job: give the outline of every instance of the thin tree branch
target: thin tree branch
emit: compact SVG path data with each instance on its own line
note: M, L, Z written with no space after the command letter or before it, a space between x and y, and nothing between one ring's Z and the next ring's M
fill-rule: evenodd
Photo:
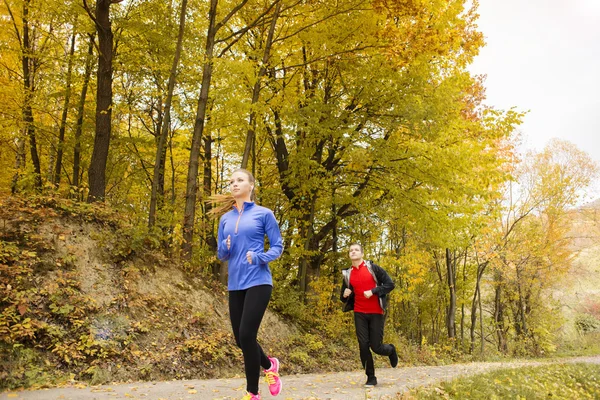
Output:
M355 11L366 10L361 8L355 8L355 5L347 9L344 9L326 16L323 18L303 27L292 33L286 36L277 39L273 42L283 41L300 33L309 28L329 19L342 14L347 13L351 11ZM362 3L362 2L357 3L356 6Z
M17 38L19 42L20 49L23 50L23 46L21 38L21 34L16 24L16 21L11 9L7 1L8 0L4 0L4 2L10 15L16 34Z
M90 18L94 23L97 28L99 25L94 15L92 14L90 9L87 3L87 0L83 0L83 4L82 6Z
M368 49L375 48L384 48L381 46L367 45L369 46L357 47L339 52L325 55L302 63L274 69L275 72L284 71L291 69L308 66L316 62L322 61L340 55Z
M238 11L249 1L247 0L242 0L238 5L234 7L226 17L220 22L215 25L215 32L216 32L230 20L237 12Z
M216 40L215 43L216 44L226 41L235 36L238 37L232 41L219 53L218 57L220 57L232 47L236 43L242 38L247 31L256 26L257 26L263 17L270 12L270 11L275 5L282 0L275 0L268 8L253 21L245 27L238 31L233 33L225 38ZM268 21L264 21L265 24ZM219 28L222 26L220 24Z

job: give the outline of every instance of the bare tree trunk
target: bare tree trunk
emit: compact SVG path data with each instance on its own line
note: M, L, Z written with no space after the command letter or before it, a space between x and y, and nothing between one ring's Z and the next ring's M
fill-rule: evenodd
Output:
M516 282L518 294L517 307L517 314L515 317L515 327L518 335L527 336L527 325L525 313L525 306L523 293L522 286L522 277L520 273L520 268L518 265L516 271L517 276L517 280Z
M23 116L25 131L29 139L30 151L35 176L34 181L34 185L37 190L41 191L42 187L41 170L40 161L37 149L36 138L33 114L31 103L33 99L33 94L35 89L33 75L31 69L32 58L30 57L33 52L29 35L29 10L30 0L24 0L23 7L23 38L22 43L23 51L22 58L23 78L25 97L24 95Z
M57 144L57 138L50 138L51 143L49 145L49 149L47 166L46 181L52 183L54 176L54 170L56 158ZM42 152L42 148L40 148L39 151Z
M26 158L25 144L26 140L24 137L18 137L16 140L16 146L15 169L16 171L13 177L11 185L11 194L15 195L18 191L18 183L22 172L25 168Z
M64 103L61 118L59 130L59 135L57 149L56 161L53 180L54 185L59 186L61 174L63 153L64 142L69 103L70 99L71 91L72 71L73 67L73 60L75 51L76 33L76 23L73 26L73 32L71 40L71 44L68 61L66 83Z
M483 316L482 303L481 294L481 287L479 290L478 302L479 308L480 332L480 354L482 355L484 354L485 334L484 336Z
M446 324L449 338L455 338L456 334L455 318L456 310L456 299L455 276L455 261L451 253L449 248L446 248L446 258L447 280L449 292L449 304L447 310Z
M161 128L161 131L157 145L152 186L148 225L151 227L155 224L155 216L157 208L161 208L163 200L164 190L164 178L166 150L166 142L168 135L170 123L170 115L172 99L177 75L177 70L182 49L182 45L185 26L185 21L187 5L187 0L182 0L181 7L179 29L175 54L174 56L167 87L167 96L164 107L164 116ZM159 195L159 187L162 181L163 189Z
M464 343L464 336L465 314L465 301L464 303L466 284L466 271L467 255L467 251L465 248L465 253L463 267L463 284L461 292L462 292L461 309L461 319L460 323L461 337L461 343Z
M477 300L479 293L480 288L479 285L479 280L477 280L476 286L472 301L471 308L471 315L470 338L470 353L472 354L474 350L475 342L475 331L477 320Z
M475 343L475 332L477 320L477 304L481 299L481 280L484 272L488 262L481 264L478 263L477 269L476 284L471 306L471 315L470 338L470 349L471 355L474 351ZM481 333L483 337L483 330Z
M192 253L192 244L198 186L197 182L198 178L200 147L204 130L210 85L211 85L213 64L212 60L215 42L216 28L216 17L218 0L210 0L209 24L207 33L201 90L197 109L191 148L189 165L187 177L185 210L183 224L183 233L182 256L185 259L191 259Z
M310 195L310 201L308 213L305 212L300 222L303 226L301 228L301 232L305 232L300 236L305 238L304 246L305 254L301 256L298 275L301 296L305 296L308 290L310 278L318 269L310 268L311 264L310 262L311 256L307 253L313 253L314 250L318 250L318 242L314 242L314 218L315 218L317 194L314 190Z
M267 37L262 61L255 84L254 83L251 105L251 111L249 119L249 125L247 133L243 156L241 166L241 168L247 168L249 156L255 140L256 112L252 108L258 101L260 93L262 77L266 75L268 62L273 41L274 33L281 6L281 2L279 2L276 7Z
M204 136L203 176L203 190L204 198L209 198L212 193L212 145L213 141L211 132L207 132ZM214 253L217 251L217 240L214 233L214 224L211 218L209 218L209 213L212 208L212 204L209 201L205 206L204 211L205 209L204 217L206 233L206 243L210 251ZM223 268L223 264L218 260L213 261L212 269L213 275L222 282L226 282L226 272Z
M494 313L494 318L496 333L498 341L498 350L504 353L508 352L507 351L507 345L506 340L504 334L504 305L502 301L502 288L501 275L497 272L495 288Z
M86 97L92 70L92 63L95 35L96 34L90 34L89 39L88 50L86 58L84 77L81 93L78 106L75 136L72 183L73 187L79 187L80 166L81 152L81 138L83 127L83 122L85 107Z
M170 162L171 164L171 203L172 209L174 205L176 200L175 183L176 170L173 155L172 137L172 133L169 143Z
M112 108L112 91L113 69L112 63L113 55L113 36L110 18L110 10L111 0L96 0L95 21L99 42L99 49L97 79L96 114L96 126L93 151L88 173L89 187L88 202L103 201L105 197L106 185L106 170L111 134Z

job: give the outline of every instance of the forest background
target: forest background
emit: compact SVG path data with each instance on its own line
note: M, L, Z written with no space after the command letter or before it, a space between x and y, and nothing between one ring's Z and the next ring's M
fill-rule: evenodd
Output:
M477 3L460 0L324 1L294 0L69 1L3 0L0 6L0 188L2 207L0 349L3 361L0 375L9 387L61 381L65 377L96 381L204 376L235 369L230 357L240 359L227 327L225 286L228 266L215 258L217 221L210 217L212 195L227 192L230 173L241 166L254 172L259 203L274 210L284 236L285 254L271 265L275 284L269 320L280 327L280 335L265 339L300 371L313 371L327 355L354 357L352 324L337 299L349 242L363 243L367 256L386 268L396 283L386 326L389 337L403 349L402 361L430 363L509 356L538 356L564 352L594 352L600 328L597 203L581 208L587 189L598 179L598 167L587 154L566 141L554 140L540 153L519 154L517 128L526 114L519 110L499 110L485 103L485 76L474 76L466 69L485 43L477 27ZM587 286L572 288L582 276ZM344 368L333 361L328 369Z

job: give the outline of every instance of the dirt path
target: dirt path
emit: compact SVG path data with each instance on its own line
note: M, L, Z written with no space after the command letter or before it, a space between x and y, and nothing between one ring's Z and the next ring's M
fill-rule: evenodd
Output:
M335 373L283 376L284 388L278 399L284 400L293 399L338 399L342 400L359 399L393 399L395 395L415 387L427 385L460 376L475 374L501 368L513 368L563 362L580 362L600 364L600 356L592 356L549 361L526 361L456 364L444 366L434 366L376 369L379 384L376 388L364 389L365 376L362 371ZM229 379L199 380L156 382L148 382L84 387L83 385L71 387L31 391L5 392L0 394L0 400L11 399L59 400L134 399L172 400L189 399L204 400L215 399L241 399L244 394L245 380L241 378ZM269 394L265 383L261 382L261 391L265 400L273 398Z

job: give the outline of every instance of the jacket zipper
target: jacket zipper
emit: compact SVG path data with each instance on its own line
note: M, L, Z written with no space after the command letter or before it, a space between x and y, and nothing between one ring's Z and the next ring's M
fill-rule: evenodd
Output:
M237 234L238 232L239 223L243 212L244 210L243 205L242 208L239 213L238 220L237 218L234 234Z

